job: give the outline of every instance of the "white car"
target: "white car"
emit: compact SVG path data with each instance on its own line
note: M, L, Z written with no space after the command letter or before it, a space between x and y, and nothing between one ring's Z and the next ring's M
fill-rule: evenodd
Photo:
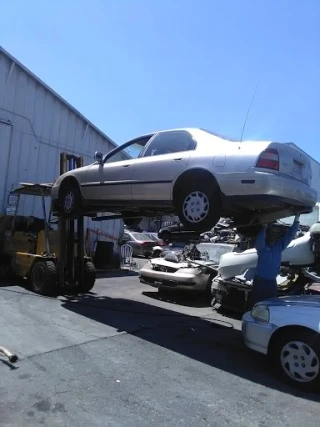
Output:
M257 265L258 258L256 249L249 249L242 252L235 252L222 255L219 265L218 272L222 279L228 279L237 276L243 275L247 270L254 269ZM313 265L316 259L314 251L312 249L310 232L307 232L305 235L292 241L282 253L282 263L287 263L293 266L306 266Z
M320 296L292 296L275 298L260 302L253 307L251 311L244 315L242 321L242 333L245 345L250 349L269 356L274 365L290 383L307 391L312 391L320 388Z
M90 214L109 211L121 214L128 225L136 224L141 217L176 213L185 227L195 231L206 231L214 226L221 216L234 218L238 224L257 222L264 220L269 221L285 217L297 212L310 212L316 203L317 193L311 186L312 172L309 158L298 150L286 144L267 141L240 142L227 139L205 130L193 128L157 132L134 139L114 149L106 155L96 152L94 164L67 172L57 179L52 190L53 211L57 214L72 217L78 214Z

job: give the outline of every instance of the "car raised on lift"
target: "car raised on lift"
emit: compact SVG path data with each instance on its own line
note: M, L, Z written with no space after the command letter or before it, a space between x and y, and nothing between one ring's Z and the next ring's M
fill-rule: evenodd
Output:
M222 216L233 218L237 224L257 224L262 221L271 221L288 216L294 213L310 212L316 203L317 193L311 188L312 172L309 158L299 150L286 144L267 141L238 141L227 139L211 132L197 128L187 128L152 133L132 140L114 149L105 155L95 152L95 163L65 173L57 179L52 190L53 207L56 214L72 217L82 214L91 215L97 212L112 212L121 214L126 224L131 226L138 222L141 217L176 213L186 229L197 231L205 231L213 227Z

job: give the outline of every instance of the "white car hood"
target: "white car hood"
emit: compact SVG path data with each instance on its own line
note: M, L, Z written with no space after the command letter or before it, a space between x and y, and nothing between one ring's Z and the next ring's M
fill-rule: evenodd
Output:
M257 264L257 251L254 249L250 249L239 253L234 252L225 254L221 256L218 270L218 274L224 279L226 279L244 274L246 270L256 268ZM306 233L305 235L292 241L282 254L282 262L287 262L293 265L310 265L314 263L315 259L310 247L310 233Z

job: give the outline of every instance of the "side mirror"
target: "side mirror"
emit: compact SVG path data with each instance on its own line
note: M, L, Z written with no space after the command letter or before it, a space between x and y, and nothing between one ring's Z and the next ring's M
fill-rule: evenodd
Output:
M99 163L102 164L103 162L103 154L101 152L97 151L96 151L94 155L95 160Z

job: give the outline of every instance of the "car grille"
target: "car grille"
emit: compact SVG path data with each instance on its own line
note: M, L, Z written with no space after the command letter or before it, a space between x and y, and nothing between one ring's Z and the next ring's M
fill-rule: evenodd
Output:
M178 269L166 266L153 265L153 270L162 272L175 273L177 270Z

